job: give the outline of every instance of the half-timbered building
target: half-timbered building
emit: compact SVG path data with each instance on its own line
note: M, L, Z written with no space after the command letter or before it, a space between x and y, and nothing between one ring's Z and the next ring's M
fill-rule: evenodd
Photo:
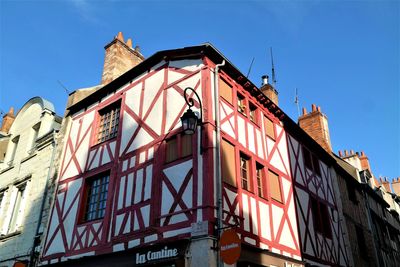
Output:
M235 66L210 44L158 52L118 77L91 90L91 94L71 103L67 110L64 145L60 164L58 182L51 215L47 229L47 236L42 248L42 265L69 266L109 266L114 263L123 266L216 266L218 259L218 233L221 228L232 228L239 234L242 244L242 251L236 266L303 266L299 228L297 220L292 169L300 164L290 164L291 155L299 153L298 145L286 130L285 120L294 128L299 127L286 116L282 110L242 74ZM194 135L186 135L182 130L180 119L188 108L183 92L188 86L194 90L189 92L195 114L201 115L201 122ZM119 36L105 49L112 49L112 45L119 45L121 49L131 49L131 42L124 43L123 37ZM332 236L336 235L336 229L332 229Z

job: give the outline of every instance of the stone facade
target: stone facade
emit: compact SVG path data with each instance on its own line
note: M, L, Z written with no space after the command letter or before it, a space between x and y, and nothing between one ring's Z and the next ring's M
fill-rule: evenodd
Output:
M35 261L36 253L45 225L47 218L44 219L42 210L48 208L50 202L46 201L48 182L54 171L54 137L62 119L55 114L53 104L39 97L35 97L29 100L18 113L9 131L9 139L7 151L4 161L0 166L0 266L13 266L16 261L29 262Z

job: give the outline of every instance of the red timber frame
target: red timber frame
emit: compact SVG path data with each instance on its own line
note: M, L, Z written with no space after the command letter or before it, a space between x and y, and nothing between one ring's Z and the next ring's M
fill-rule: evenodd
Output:
M174 240L190 236L190 228L192 222L208 220L214 214L213 195L213 178L212 139L213 125L209 122L211 106L210 71L206 65L207 59L197 59L203 65L194 69L177 66L170 62L165 62L149 70L139 78L124 86L102 100L72 117L64 149L55 201L51 214L49 227L43 251L42 260L48 263L58 262L70 256L89 253L89 255L114 252L114 245L121 244L125 249L153 242L162 242L166 240ZM204 110L203 114L204 120L202 142L205 149L202 158L202 169L199 169L198 134L192 137L193 152L190 156L165 164L165 140L176 134L180 134L180 118L187 108L183 96L183 91L187 85L201 93ZM83 201L85 180L105 171L110 171L110 177L105 218L82 223L81 214L86 205ZM99 110L117 101L121 102L119 127L117 137L98 144L95 139ZM172 169L187 165L190 164L180 184L167 175ZM159 128L155 129L151 121L152 111L159 109ZM162 194L169 194L172 198L172 203L162 203ZM173 105L177 108L172 119L165 116ZM135 122L135 127L131 126L132 131L126 131L124 127L130 122ZM176 96L176 102L170 104L167 100L170 94ZM152 96L147 96L149 90L153 90ZM138 145L138 139L147 141ZM199 103L195 101L195 108L199 108ZM182 215L185 219L175 220ZM168 211L162 215L162 209ZM147 211L148 217L143 214Z
M204 55L199 61L202 65L196 68L181 67L172 61L160 63L129 83L119 88L95 104L72 116L64 149L57 190L41 260L51 263L64 260L71 256L101 254L145 245L149 243L170 241L190 237L191 222L209 221L209 235L214 235L216 209L214 144L215 123L213 119L212 87L214 62ZM268 187L266 199L241 189L239 181L237 189L224 184L223 192L225 224L230 224L233 217L239 224L238 229L244 243L297 259L301 258L295 214L292 178L288 161L287 135L278 119L242 86L222 71L220 75L234 86L233 106L221 118L221 126L230 124L234 132L233 137L222 128L222 137L235 145L236 172L239 173L238 159L241 151L250 157L252 169L257 161L267 169L279 175L282 203L271 199ZM202 139L203 153L199 153L200 138L197 131L192 140L193 152L190 156L165 164L165 141L180 132L180 117L187 109L182 92L188 85L201 94L203 109ZM85 180L105 171L110 171L110 178L105 215L103 219L83 223L79 215L84 208L83 197ZM95 144L96 124L99 110L117 101L121 102L118 136L99 144ZM263 123L261 115L266 115L274 122L276 141L268 140L262 125L257 125L248 118L238 114L235 104L237 90L258 108L258 122ZM220 98L220 110L230 106ZM239 120L246 126L243 132L239 125ZM242 142L237 138L244 134L246 142ZM172 111L173 117L168 117L168 111ZM251 136L255 141L253 150Z
M288 152L285 148L287 135L281 125L280 120L261 104L257 100L251 93L225 73L221 72L219 77L232 86L232 104L228 103L224 98L220 96L221 132L222 138L234 146L235 150L235 157L236 187L227 183L223 182L224 224L234 227L241 235L242 242L253 246L260 247L285 256L301 259L294 205L292 178L288 161ZM242 188L240 177L240 154L246 155L250 160L251 176L253 187L252 193ZM283 201L279 202L271 198L268 175L268 169L279 175L279 184ZM237 106L237 93L245 98L246 106L254 105L257 109L256 113L257 119L253 121L239 112ZM255 172L257 162L264 167L264 181L266 188L267 196L259 197L257 191L257 182ZM264 129L262 116L267 116L274 124L275 140L268 138ZM266 232L268 227L271 232L269 237L263 236L262 232ZM260 213L267 210L269 216L264 216ZM267 217L269 221L262 221L260 216ZM240 125L245 126L243 130ZM279 165L274 164L281 161Z
M291 170L295 185L295 196L297 207L296 207L301 239L302 256L307 260L330 266L349 266L349 259L345 245L344 231L339 219L338 201L341 201L335 195L334 188L337 178L332 175L332 169L322 161L317 161L320 165L321 175L319 175L305 165L302 147L305 145L297 141L293 136L288 137L288 147L290 152L291 162ZM312 211L312 199L327 206L329 215L327 223L329 223L332 235L328 236L315 230ZM300 231L303 227L304 231Z

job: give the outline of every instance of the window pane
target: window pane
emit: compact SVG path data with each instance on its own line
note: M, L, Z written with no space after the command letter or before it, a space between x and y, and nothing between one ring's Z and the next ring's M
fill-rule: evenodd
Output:
M270 186L271 192L271 197L276 200L280 202L282 202L282 198L280 186L279 177L278 175L271 171L269 171L268 174Z
M222 167L222 171L223 181L236 187L237 186L236 182L235 167L235 153L234 146L224 140L222 140L221 147Z
M222 97L227 101L232 104L232 87L225 82L224 80L220 79L219 88L221 98Z
M256 167L257 189L257 192L259 197L265 198L266 196L265 188L264 175L264 168L262 165L258 164L257 163Z
M251 191L252 187L251 186L251 181L249 178L250 174L249 176L250 168L249 159L242 155L241 154L240 161L240 172L241 176L242 188L246 190Z
M85 217L85 221L87 221L101 218L104 216L105 212L107 198L109 178L108 174L106 175L102 174L100 177L92 179L88 184L88 191L87 199L88 201L86 207Z
M318 158L313 154L312 157L313 164L314 170L316 174L321 175L321 172Z
M303 159L306 167L312 170L313 169L312 166L311 158L311 154L309 150L307 148L303 147L302 149L303 153Z
M107 107L99 112L100 115L98 128L97 133L98 131L97 138L97 142L100 142L105 141L114 137L117 136L120 110L119 103L118 104L114 104L109 107Z
M246 110L245 99L242 95L238 94L237 97L237 107L238 111L244 115L246 115Z
M311 197L310 199L311 203L311 209L313 221L314 226L315 230L321 233L322 232L322 228L320 220L319 209L317 200L315 198Z

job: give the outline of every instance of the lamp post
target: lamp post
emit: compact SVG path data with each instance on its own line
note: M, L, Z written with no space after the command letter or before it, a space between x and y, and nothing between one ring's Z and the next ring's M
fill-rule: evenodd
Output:
M215 127L216 134L215 153L216 156L215 161L215 170L216 192L217 218L216 231L217 229L217 239L218 245L220 242L221 231L223 225L222 220L223 216L222 205L222 192L221 169L221 165L220 158L221 160L220 140L221 136L220 129L219 99L219 79L218 75L220 67L225 66L225 60L223 60L221 64L215 64L213 84L214 82L214 105ZM202 105L199 97L193 88L187 87L184 91L184 97L189 109L185 112L181 118L183 129L186 134L194 134L198 123L202 123ZM188 90L192 91L196 96L199 102L200 106L200 118L197 117L191 109L194 105L193 97L188 98L187 93ZM217 267L221 267L224 266L220 253L217 253ZM200 129L200 155L202 152L202 137L201 133L202 129Z

